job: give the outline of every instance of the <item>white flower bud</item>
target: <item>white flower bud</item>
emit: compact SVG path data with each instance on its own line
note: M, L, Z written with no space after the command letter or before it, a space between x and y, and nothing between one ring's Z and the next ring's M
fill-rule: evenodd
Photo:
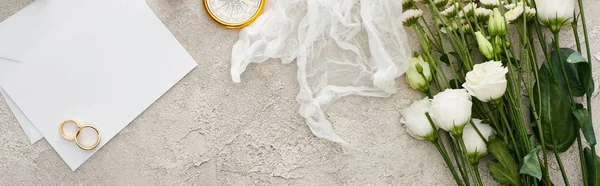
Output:
M422 57L420 56L416 56L418 57L411 57L409 60L409 67L406 72L406 78L409 85L414 89L423 92L429 91L429 82L431 81L432 77L431 70L428 63L424 61ZM419 72L419 67L420 69L421 72Z
M464 128L462 136L467 153L469 157L468 158L471 163L475 163L479 161L479 159L487 154L487 146L485 142L481 137L485 138L486 141L489 140L489 137L495 134L494 129L490 125L482 123L482 121L478 119L471 119L481 134L481 136L479 135L471 123L467 124Z

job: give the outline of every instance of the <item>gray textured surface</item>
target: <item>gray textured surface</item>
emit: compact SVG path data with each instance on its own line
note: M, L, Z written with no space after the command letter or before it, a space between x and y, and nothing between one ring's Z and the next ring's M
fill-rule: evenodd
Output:
M148 4L200 65L149 108L76 171L72 172L44 139L31 146L4 101L0 101L0 185L135 185L149 184L154 185L192 184L199 185L452 185L452 178L434 147L426 142L414 140L404 131L399 123L399 110L419 98L420 94L407 88L403 78L399 78L398 94L386 99L375 98L349 97L334 103L327 113L335 128L342 137L352 144L352 148L344 147L314 137L297 113L298 107L294 99L298 90L295 78L296 68L294 64L283 65L276 62L269 62L259 65L251 65L242 77L242 83L234 84L230 79L229 70L230 50L237 37L237 30L225 29L214 24L205 14L200 0L148 0ZM591 0L585 0L593 54L600 55L600 6L594 5ZM572 148L562 155L573 185L580 185L579 163L576 148ZM29 4L32 0L0 0L0 21L5 19ZM593 102L596 109L594 121L600 131L600 99L596 88ZM557 164L552 159L553 179L558 185L562 184ZM487 160L481 164L485 185L494 185L484 165ZM600 85L600 63L594 58L594 72L596 83ZM565 31L563 45L575 47L570 31Z

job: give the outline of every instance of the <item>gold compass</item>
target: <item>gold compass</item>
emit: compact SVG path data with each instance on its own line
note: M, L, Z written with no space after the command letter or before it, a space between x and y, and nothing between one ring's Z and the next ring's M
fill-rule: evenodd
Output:
M266 0L203 0L204 7L207 13L213 20L219 24L229 28L240 28L246 26L254 21L259 16L263 9Z

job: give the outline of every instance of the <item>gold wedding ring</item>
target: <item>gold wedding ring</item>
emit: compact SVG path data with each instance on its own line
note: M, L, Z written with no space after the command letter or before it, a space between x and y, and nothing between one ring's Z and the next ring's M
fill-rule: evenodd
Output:
M62 122L59 129L61 136L65 139L70 141L74 140L76 144L80 149L85 150L91 150L95 148L99 145L101 138L101 136L99 130L95 127L91 125L84 125L82 126L78 121L71 119L67 119ZM89 146L85 146L80 143L78 139L81 133L82 129L86 129L84 128L90 128L94 130L97 134L97 138L96 141L93 145ZM64 133L64 124L71 122L72 122L76 124L78 128L74 136L69 136Z
M88 125L84 125L86 126L81 126L77 131L75 137L75 141L79 148L83 149L84 150L89 150L93 149L98 146L99 142L100 144L100 139L101 139L99 131L94 126ZM78 140L78 136L80 135L82 129L84 129L85 128L90 128L94 130L97 134L97 139L94 145L87 147L80 144Z
M65 124L71 122L75 123L76 124L78 129L82 127L81 126L80 123L75 120L71 119L66 119L68 120L64 120L60 125L60 126L59 130L62 137L67 140L73 140L77 137L75 136L71 136L73 137L68 136L64 133L64 129L63 129Z

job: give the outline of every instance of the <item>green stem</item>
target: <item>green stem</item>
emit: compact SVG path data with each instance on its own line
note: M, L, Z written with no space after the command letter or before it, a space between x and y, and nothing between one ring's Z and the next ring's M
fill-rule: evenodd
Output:
M583 5L582 0L578 0L578 5L581 17L582 24L583 28L584 38L586 45L587 59L591 61L592 60L590 50L589 44L589 40L587 30L585 15ZM591 71L591 62L590 64L590 73ZM590 111L591 113L591 110Z
M516 153L518 158L517 159L520 165L521 160L521 156L522 157L519 150L516 148L518 147L517 142L514 137L513 133L509 131L506 133L508 133L513 143L514 147ZM500 105L498 105L497 110L499 110L504 124L507 129L510 129L509 123L507 117L503 108L499 108Z
M587 177L588 173L586 171L585 167L585 163L584 161L585 159L582 147L582 141L579 132L579 128L581 127L578 127L578 133L576 138L577 142L578 150L579 154L580 166L582 174L582 181L584 184L584 186L588 186L589 185Z
M487 117L489 117L492 122L492 123L496 128L499 135L504 139L505 139L504 141L507 142L506 139L507 135L506 137L506 133L502 132L500 126L499 124L498 126L498 122L493 114L493 109L490 108L489 104L484 104L488 110L488 112L483 111L490 116Z
M477 163L475 163L474 162L473 167L476 177L477 181L478 181L479 185L483 186L482 180L480 174L478 165L479 165L478 161Z
M574 108L573 94L572 94L570 82L568 79L568 77L566 71L565 66L562 60L563 59L562 56L560 48L559 36L559 32L553 32L554 36L554 40L555 48L558 58L562 72L563 77L565 82L566 82L568 92L570 101L571 103L571 107Z
M430 52L432 51L427 51L427 54L430 55L431 60L434 60L435 62L436 73L438 70L441 74L441 78L444 83L445 86L448 87L449 87L449 85L448 81L446 77L446 75L442 68L440 63L439 62L437 57ZM423 34L425 32L421 25L418 25L417 27L421 32ZM442 44L442 52L444 52L444 49ZM441 89L440 91L442 91Z
M439 39L436 38L434 34L429 27L431 26L427 25L426 21L423 20L425 19L419 19L427 30L429 32L425 32L425 34L430 40L433 45L433 46L436 50L440 50L440 44ZM419 26L420 27L424 27L419 23L415 24Z
M592 164L594 164L594 166L597 158L597 156L595 146L596 145L590 145L591 150L592 152L593 160ZM595 180L599 179L597 177L597 169L595 168L593 168L591 173L588 174L588 176L590 176ZM597 182L599 181L595 181L596 185L600 185L600 183Z
M561 159L557 151L555 150L554 149L554 154L557 160L559 167L560 168L564 183L565 183L565 186L569 186L571 184L569 184L565 168L564 167Z
M460 174L466 184L466 185L470 185L470 183L467 175L465 171L464 172L464 167L462 163L460 153L457 153L458 150L454 138L453 140L447 132L445 134L447 140L450 145L452 152L454 160L456 163Z
M547 157L548 157L544 139L543 128L542 128L540 115L538 114L537 109L538 108L541 108L541 101L539 102L536 109L534 99L529 99L533 114L538 130L540 138L540 142L542 147L543 157L543 168L542 166L544 172L543 177L548 183L550 183L548 167L548 162ZM529 48L529 52L533 60L529 61L528 65L530 65L534 76L536 81L538 81L539 77L537 59L537 55L533 46ZM537 90L537 94L533 95L533 90L529 90L528 94L534 96L537 96L538 100L542 99L541 98L541 86L531 85L528 87L535 87ZM528 37L529 39L528 41L530 44L533 43L533 37ZM529 81L529 83L533 83L533 81Z
M576 44L577 50L580 54L581 52L581 46L578 32L577 25L577 19L575 19L576 18L576 13L574 13L574 20L571 25L572 25L572 28Z
M448 83L445 77L445 75L442 69L441 68L437 69L438 65L438 62L436 57L431 54L431 50L422 47L423 54L427 60L428 63L430 67L433 71L431 72L435 72L436 77L434 83L436 86L437 90L442 90L441 84L438 81L438 77L439 77L443 78L441 80L443 84L447 87L448 87ZM424 32L421 27L420 24L417 24L412 26L412 27L414 31L417 35L421 44L421 46L425 46L428 44L424 43L427 40L424 35ZM442 74L440 77L437 73L439 70Z
M471 178L475 185L478 185L474 182L476 182L476 179L474 175L472 174L475 173L471 170L472 168L469 164L468 156L466 148L464 144L464 141L460 135L455 135L454 138L456 138L459 145L459 149L462 153L463 159L466 163L466 171L470 174Z
M439 143L441 142L441 138L435 125L429 113L427 111L425 114L432 128L434 129L433 132L436 138L432 142L436 147L442 156L447 165L451 172L457 184L457 185L462 186L462 184L450 159L443 143Z
M579 10L581 16L581 20L583 28L584 37L586 49L587 59L589 62L590 67L589 70L589 75L593 74L592 71L592 66L591 59L592 61L591 55L587 27L584 8L582 0L578 0L578 4ZM592 111L591 96L590 94L586 94L586 100L588 112L590 113L590 117L592 117ZM593 162L597 162L597 158L595 149L595 145L590 145L593 155ZM593 169L593 174L587 174L591 176L593 176L596 181L597 177L596 169Z
M512 104L512 107L508 107L512 109L514 114L516 114L514 118L516 122L515 121L516 128L520 137L522 145L525 147L525 152L529 152L532 148L527 140L527 131L521 108L522 104L521 103L520 83L519 85L520 80L517 78L521 78L522 76L515 78L515 74L520 74L522 73L515 72L510 58L508 55L508 50L504 44L502 49L505 51L506 57L508 61L507 65L510 72L509 73L510 86L509 89L509 94L513 94L515 96L509 96L509 98L512 97L517 100L515 101L511 99L510 100ZM515 83L514 79L517 79L516 83ZM509 39L510 42L510 36Z
M446 150L444 149L443 145L440 145L440 140L435 141L437 142L433 142L433 143L442 156L445 162L450 170L452 175L455 180L457 185L459 186L463 186L463 184L454 167L448 155Z

